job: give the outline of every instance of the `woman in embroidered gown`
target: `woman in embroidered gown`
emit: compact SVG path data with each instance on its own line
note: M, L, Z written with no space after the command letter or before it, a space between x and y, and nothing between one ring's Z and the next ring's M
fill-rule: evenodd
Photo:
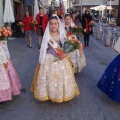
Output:
M33 80L31 86L31 90L33 93L35 98L41 101L51 100L53 102L59 102L59 103L73 99L75 96L79 95L79 91L72 69L71 64L66 56L68 55L64 53L60 59L54 63L55 57L58 57L58 55L54 48L50 46L49 41L52 39L60 46L62 47L65 41L66 36L64 32L64 30L59 19L56 15L55 15L51 17L48 24L42 41L42 45L40 50L39 63L36 69Z
M10 59L10 56L7 44L7 41L5 40L1 41L0 40L0 45L2 48L6 56L7 60L7 66L8 74L10 85L11 93L14 95L19 95L20 94L21 84L20 80L16 71Z
M16 95L19 93L12 91L16 89L13 89L12 84L10 78L8 74L8 60L3 49L1 45L0 46L0 103L4 101L7 101L12 99L12 94L15 95Z
M76 50L72 52L69 52L70 57L73 65L73 69L74 73L77 73L81 71L86 65L86 61L85 56L82 49L82 53L81 54L79 50ZM70 14L66 14L64 19L66 20L64 21L63 26L64 26L67 36L72 35L72 27L76 26L75 25L72 21L71 19L71 15Z
M118 102L120 102L120 53L108 66L100 79L97 85L97 87L109 97L109 98Z

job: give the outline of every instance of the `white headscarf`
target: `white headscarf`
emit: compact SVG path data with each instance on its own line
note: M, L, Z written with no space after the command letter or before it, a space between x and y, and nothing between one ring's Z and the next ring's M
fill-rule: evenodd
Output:
M47 51L48 46L48 42L52 39L50 35L50 33L49 22L48 22L44 35L42 41L40 52L39 58L39 62L40 64L44 64ZM66 40L66 36L65 31L58 16L54 14L53 16L56 16L58 20L59 24L59 30L58 28L60 40L62 44L63 45Z

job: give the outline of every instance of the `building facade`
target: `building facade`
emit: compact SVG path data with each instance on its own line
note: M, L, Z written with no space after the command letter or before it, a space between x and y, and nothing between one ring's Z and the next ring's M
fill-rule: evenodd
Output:
M15 21L18 21L22 19L24 15L24 2L21 0L11 0L13 6L13 10L15 19Z
M80 10L82 6L82 11L84 14L85 9L90 9L92 7L100 5L105 5L110 6L110 4L113 8L111 11L113 15L114 13L114 16L117 16L118 12L118 10L119 0L73 0L73 8L79 10Z

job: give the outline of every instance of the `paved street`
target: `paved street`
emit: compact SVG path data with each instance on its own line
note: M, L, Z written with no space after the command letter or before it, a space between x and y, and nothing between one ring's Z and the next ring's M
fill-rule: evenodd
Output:
M95 40L95 36L91 36L90 45L90 47L86 48L84 48L84 52L87 60L87 66L83 69L81 73L75 75L81 94L77 97L70 101L59 104L60 103L53 103L49 101L45 102L41 102L34 99L33 95L30 91L30 87L36 66L38 62L39 51L37 47L37 37L34 33L33 36L33 47L30 49L26 47L26 39L24 38L18 38L14 40L9 40L8 43L12 61L20 77L22 84L22 90L20 96L15 96L12 101L9 101L2 104L0 104L0 120L120 120L120 103L115 102L107 98L107 96L100 91L96 86L97 83L103 72L107 66L113 59L117 54L113 49L112 47L105 47L103 43L103 41ZM81 37L81 41L83 42L83 40Z

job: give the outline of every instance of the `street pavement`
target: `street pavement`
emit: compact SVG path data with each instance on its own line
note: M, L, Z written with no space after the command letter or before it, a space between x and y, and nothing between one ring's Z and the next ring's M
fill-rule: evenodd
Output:
M77 97L70 101L62 103L53 103L49 101L43 102L39 101L34 98L32 93L30 91L30 87L36 66L37 66L39 57L39 51L37 47L37 37L35 33L33 33L33 45L31 49L26 46L27 45L26 38L17 38L14 40L8 40L8 44L11 56L11 59L18 73L22 83L22 87L21 94L18 96L13 97L13 100L5 102L2 104L0 104L0 120L120 120L120 103L111 100L103 93L96 87L96 85L99 79L103 73L108 64L113 60L118 53L116 53L112 47L106 47L104 46L104 42L100 40L96 40L94 36L91 36L90 42L90 46L86 48L84 48L84 52L86 57L87 62L87 66L79 73L75 75L81 94ZM79 39L83 42L83 37Z

